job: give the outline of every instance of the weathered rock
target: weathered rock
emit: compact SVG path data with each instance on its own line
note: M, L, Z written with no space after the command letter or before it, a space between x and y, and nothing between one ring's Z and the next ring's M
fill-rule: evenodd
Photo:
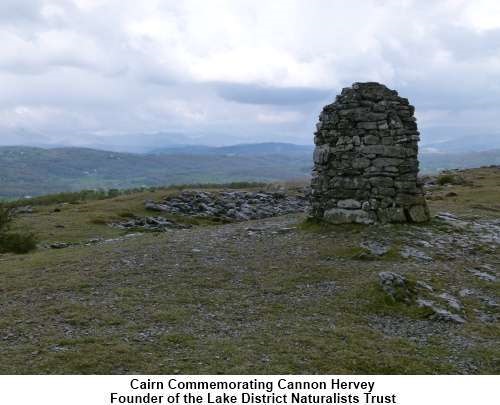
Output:
M227 221L245 221L253 219L259 219L292 213L303 212L308 208L308 201L303 195L288 195L283 191L266 192L226 191L217 193L196 191L185 191L177 195L167 197L161 202L146 201L145 208L149 210L158 211L201 218L215 218Z
M456 310L460 310L462 309L462 305L458 299L452 295L448 293L444 292L437 296L445 301L446 301L447 305L452 308Z
M351 209L336 208L328 210L324 213L323 219L333 224L359 223L360 224L370 224L374 223L374 218L369 212L359 209L349 210Z
M406 222L406 217L403 208L399 207L389 207L387 208L379 208L377 211L378 217L381 222L388 222L397 223Z
M168 229L183 229L192 227L186 224L180 224L173 221L168 220L162 217L145 217L143 218L136 218L126 221L118 223L114 223L110 224L111 227L123 229L136 229L138 228L151 231L164 231Z
M367 250L371 254L375 256L382 256L389 252L391 247L387 245L376 241L366 241L361 243L361 247Z
M415 248L408 246L404 246L401 251L401 255L402 257L407 259L411 258L424 261L432 261L433 259L429 256L427 255L423 252Z
M353 199L345 199L347 200L342 200L338 201L337 206L340 208L354 209L358 209L361 208L361 204L360 202Z
M71 244L66 242L55 242L53 243L52 243L48 246L52 249L62 249L67 248L71 246Z
M488 273L487 272L483 272L476 269L469 269L471 270L467 270L475 276L482 280L487 281L493 282L496 281L496 276Z
M408 100L398 96L397 92L377 83L354 83L351 88L345 88L333 104L325 106L320 116L315 135L314 169L311 184L311 213L313 217L337 223L355 222L360 223L389 222L424 222L430 219L421 184L417 181L418 165L417 159L419 134L413 114L415 109L409 105Z
M27 206L23 206L17 207L12 210L12 212L14 215L23 214L32 214L34 211L33 207L28 205Z
M474 291L470 289L466 288L464 288L459 291L460 298L461 297L466 297L470 296L474 294Z
M418 280L416 283L416 285L419 289L424 290L431 292L435 291L434 290L432 286L422 281Z
M451 312L447 310L436 306L433 301L429 300L422 299L418 299L417 304L421 307L427 308L432 311L430 318L436 320L441 321L452 322L461 324L465 323L465 319L461 316L457 314Z
M398 302L405 302L409 303L413 302L416 298L416 293L415 286L410 282L403 276L397 273L389 272L380 272L379 275L379 281L381 286L383 290L393 301Z
M169 210L167 206L150 201L146 201L145 204L145 208L148 210L160 212L164 212Z
M427 207L422 205L413 205L409 210L409 215L411 219L411 221L418 223L425 222L429 220L429 212Z

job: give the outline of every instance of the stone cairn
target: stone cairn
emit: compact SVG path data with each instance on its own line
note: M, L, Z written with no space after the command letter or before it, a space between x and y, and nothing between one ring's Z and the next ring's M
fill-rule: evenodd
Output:
M314 167L311 188L311 213L313 217L337 224L343 223L408 222L424 222L430 219L422 188L417 180L418 168L418 144L419 136L413 107L406 98L399 97L397 92L379 83L354 83L351 88L344 88L333 104L325 106L319 117L315 138Z

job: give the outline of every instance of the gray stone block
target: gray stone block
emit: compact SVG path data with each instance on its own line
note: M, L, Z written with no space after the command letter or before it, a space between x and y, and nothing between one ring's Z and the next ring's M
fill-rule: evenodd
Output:
M353 222L357 223L390 222L422 222L430 219L421 186L417 181L418 167L417 159L419 135L413 108L406 99L398 96L397 92L377 83L369 83L356 83L351 87L345 88L332 104L325 106L320 116L320 123L315 137L314 172L321 179L314 178L311 184L311 201L313 215L333 223Z
M375 222L375 216L369 212L360 209L356 210L344 209L338 208L334 208L329 210L325 211L323 219L328 222L335 224L357 223L362 224L371 224Z

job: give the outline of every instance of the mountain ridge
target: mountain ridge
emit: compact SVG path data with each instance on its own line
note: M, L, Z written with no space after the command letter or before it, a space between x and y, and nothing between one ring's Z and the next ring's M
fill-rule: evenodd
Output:
M109 151L79 147L42 148L29 146L0 146L0 198L15 198L67 191L77 191L82 189L115 188L130 188L200 183L223 183L239 181L258 181L269 182L309 178L312 168L312 158L313 146L274 142L254 144L239 144L230 146L216 147L199 145L195 147L189 146L172 147L145 154ZM431 173L446 169L478 167L488 165L500 164L500 148L491 151L460 153L432 152L420 152L421 173Z

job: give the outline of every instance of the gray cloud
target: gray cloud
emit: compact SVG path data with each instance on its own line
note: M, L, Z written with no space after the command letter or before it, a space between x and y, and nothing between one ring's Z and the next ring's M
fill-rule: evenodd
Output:
M206 2L188 0L174 4L155 0L2 0L0 7L0 143L55 143L100 145L135 144L130 139L140 139L139 134L169 134L168 142L200 142L212 144L276 140L310 143L315 122L322 105L334 100L335 94L355 81L381 81L396 89L415 105L424 137L430 142L442 135L448 138L474 134L500 133L500 35L500 8L495 0L420 2L416 1L368 0L348 4L342 1L316 0L307 4L299 0L278 0L270 4L227 1L219 9Z
M25 21L31 21L38 20L41 16L40 12L42 4L41 0L2 0L0 3L0 21L9 24L17 23Z
M258 85L227 83L222 83L216 86L217 90L217 94L226 100L249 104L293 105L302 104L326 100L334 94L334 91L311 88L289 87L280 88Z

